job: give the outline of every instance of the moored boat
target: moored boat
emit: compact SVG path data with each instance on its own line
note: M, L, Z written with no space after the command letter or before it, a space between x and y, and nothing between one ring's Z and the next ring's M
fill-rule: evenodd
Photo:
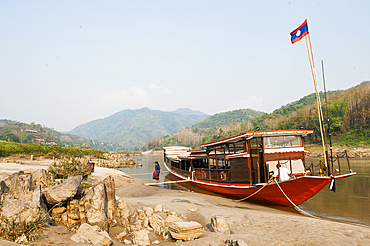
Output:
M164 163L170 174L178 180L186 181L193 186L206 190L240 199L246 199L292 207L301 204L316 194L333 180L353 176L354 172L338 176L338 170L331 174L315 176L313 170L307 168L305 154L308 150L304 149L303 138L314 131L310 130L274 130L272 131L262 131L248 132L225 139L201 145L202 150L193 150L189 148L178 146L164 147ZM283 176L281 172L282 168L289 170L290 176L288 180L282 180L279 176Z

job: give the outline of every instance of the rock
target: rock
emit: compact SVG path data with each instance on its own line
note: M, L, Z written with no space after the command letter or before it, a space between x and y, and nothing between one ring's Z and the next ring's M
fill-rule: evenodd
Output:
M191 212L195 212L199 209L195 208L189 208L188 210Z
M182 222L184 221L180 218L174 215L170 215L165 219L165 223L168 224L170 224L174 222Z
M4 193L9 191L9 188L3 180L0 182L0 195L2 195Z
M152 228L153 228L154 232L158 234L158 235L162 235L164 230L164 226L165 222L161 216L157 214L153 214L149 219L149 223Z
M127 236L127 232L125 231L121 232L120 234L116 235L116 237L115 238L121 241L123 241L126 236Z
M161 243L157 240L156 240L152 242L152 245L159 245Z
M202 225L197 222L192 221L190 222L176 222L172 223L169 227L169 232L172 238L178 240L188 240L186 241L192 240L198 238L203 235L202 230Z
M85 237L95 246L95 245L104 246L108 246L112 244L113 244L113 242L106 231L101 231L99 227L97 226L92 226L86 223L85 223L80 226L81 227L77 230L77 234L79 234ZM78 237L80 236L75 236Z
M151 207L143 207L143 210L146 216L148 217L152 216L154 211L153 210Z
M103 180L105 188L106 196L107 202L106 200L107 206L107 212L108 222L109 222L111 226L113 226L117 223L114 222L114 218L117 216L116 206L115 193L115 185L114 178L111 176L109 176Z
M40 216L43 216L44 220L48 220L50 218L41 199L40 189L36 189L32 194L31 198L13 199L6 199L3 203L1 210L1 215L12 221L17 221L18 219L23 220L28 223L38 220Z
M133 242L138 245L141 246L145 246L150 245L149 234L147 230L145 229L143 229L139 231L134 231L134 235Z
M157 206L156 204L154 211L155 213L160 212L162 212L163 208L163 205L162 204L158 204Z
M42 185L40 186L42 187L49 187L53 185L54 183L54 178L52 174L46 170L44 169L39 169L31 173L36 186Z
M80 175L76 176L70 177L63 182L63 183L55 185L45 190L44 192L47 203L51 205L54 205L58 203L63 202L74 197L82 180L82 177L83 176Z
M211 231L216 232L221 232L226 234L230 234L231 232L230 227L228 223L223 217L217 216L213 216L211 219Z
M77 233L75 234L70 237L70 241L71 240L77 243L89 243L89 242L88 238L79 233Z
M58 224L62 223L62 215L66 212L66 208L64 207L58 207L60 208L56 208L52 209L51 214L52 217L54 221Z
M5 181L6 186L9 187L9 191L13 194L14 198L18 199L23 198L27 195L28 195L34 190L35 186L31 174L19 174L20 172L19 173L15 173L9 176Z
M81 222L86 222L91 225L95 225L99 226L102 230L109 231L109 223L113 224L117 222L115 222L115 217L122 214L117 212L116 207L114 182L113 177L109 176L91 188L82 199L80 202L80 216ZM125 206L122 203L121 206Z
M125 199L123 198L118 198L117 203L117 214L118 224L122 225L124 227L128 225L128 220L130 212Z
M227 240L226 242L227 246L247 246L247 244L244 240L240 239L236 240Z

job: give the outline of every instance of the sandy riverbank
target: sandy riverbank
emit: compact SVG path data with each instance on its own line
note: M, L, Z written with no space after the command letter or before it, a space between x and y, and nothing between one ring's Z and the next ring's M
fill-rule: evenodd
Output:
M224 241L242 239L249 245L370 245L370 228L346 224L303 216L299 214L244 202L238 202L225 198L190 192L182 192L143 185L146 181L131 177L117 170L97 167L91 178L95 183L109 175L114 176L116 187L116 196L126 198L131 210L145 206L154 206L162 203L164 208L173 211L177 210L187 217L187 221L196 221L203 225L204 231L204 236L194 241L176 243L163 241L159 238L150 238L154 240L159 240L162 245L201 245L208 246L211 242L215 245L226 245ZM75 233L69 232L65 226L52 226L47 229L44 237L40 241L31 243L28 245L73 245L77 244L68 239ZM33 161L22 164L6 163L0 163L0 179L14 172L22 171L31 172L40 168L47 168L51 161ZM213 215L222 216L229 222L232 232L231 236L220 233L209 232L210 220ZM118 228L111 228L112 236L120 232ZM0 245L13 245L9 242L2 241ZM124 245L115 241L113 245Z

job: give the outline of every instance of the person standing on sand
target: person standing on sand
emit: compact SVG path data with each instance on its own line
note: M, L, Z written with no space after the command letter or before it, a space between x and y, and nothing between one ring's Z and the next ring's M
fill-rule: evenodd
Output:
M156 183L159 183L160 181L159 177L161 172L162 175L163 173L159 164L158 161L155 161L155 174L153 175L154 177L152 178L156 180Z

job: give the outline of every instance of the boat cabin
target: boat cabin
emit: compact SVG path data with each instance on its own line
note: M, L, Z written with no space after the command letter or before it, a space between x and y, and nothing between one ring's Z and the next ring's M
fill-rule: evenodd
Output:
M201 145L202 150L191 150L190 148L178 146L164 147L164 159L166 164L170 169L179 174L189 178L208 181L226 182L255 185L255 184L266 183L277 168L277 163L290 170L292 176L301 176L306 174L305 157L305 150L303 144L303 138L314 131L310 130L275 130L273 131L264 131L248 132L225 139Z

